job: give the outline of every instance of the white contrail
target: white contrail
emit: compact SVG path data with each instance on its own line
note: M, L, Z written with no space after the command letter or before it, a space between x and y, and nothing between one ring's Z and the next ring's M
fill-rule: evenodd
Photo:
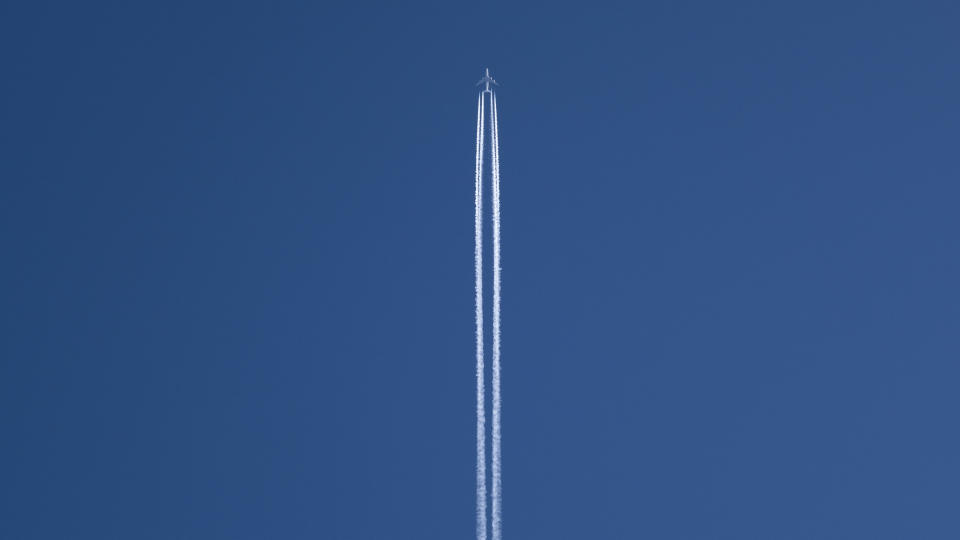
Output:
M478 104L476 143L475 195L475 313L476 335L476 450L477 454L476 473L476 532L478 540L487 540L487 504L485 438L485 406L483 333L482 258L482 178L484 123L484 113L483 94L481 93Z
M501 270L500 253L501 249L500 230L500 193L498 121L495 94L491 94L491 148L493 235L493 299L492 322L493 329L492 380L492 496L492 540L501 540L501 490L501 421L500 417L501 405L500 380L501 376L500 361L500 323Z

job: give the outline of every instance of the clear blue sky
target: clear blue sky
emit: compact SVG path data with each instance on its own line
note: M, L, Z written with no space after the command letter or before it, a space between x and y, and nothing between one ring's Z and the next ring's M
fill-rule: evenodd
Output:
M242 2L9 2L0 7L0 277L0 538L15 540L471 539L474 531L473 194L475 82L487 66L499 81L503 212L504 528L507 539L953 540L960 537L960 390L960 184L960 9L955 2L388 3Z

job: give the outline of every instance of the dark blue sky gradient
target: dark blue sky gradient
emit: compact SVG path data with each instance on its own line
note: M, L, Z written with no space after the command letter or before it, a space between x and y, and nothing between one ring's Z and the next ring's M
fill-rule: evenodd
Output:
M20 2L0 6L0 244L3 248L0 294L0 539L338 539L470 539L474 529L473 188L474 83L487 65L499 81L503 207L504 527L507 539L953 540L960 537L960 391L960 211L960 35L956 2L391 3Z

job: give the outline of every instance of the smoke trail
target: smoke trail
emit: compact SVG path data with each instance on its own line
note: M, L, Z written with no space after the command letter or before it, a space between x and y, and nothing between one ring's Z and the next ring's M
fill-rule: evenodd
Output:
M500 229L500 194L498 121L495 94L491 94L491 151L493 232L493 297L492 324L493 328L492 381L492 495L492 540L501 540L501 439L500 348L500 298L501 294Z
M485 407L483 332L482 269L482 174L484 127L484 112L483 93L478 100L476 143L475 192L475 306L476 342L476 408L476 450L477 454L476 473L476 532L478 540L487 540L487 498L486 475Z

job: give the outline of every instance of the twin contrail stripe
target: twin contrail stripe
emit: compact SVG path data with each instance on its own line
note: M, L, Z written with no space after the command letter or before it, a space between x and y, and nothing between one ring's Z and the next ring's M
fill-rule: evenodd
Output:
M501 338L500 333L501 287L500 192L498 118L495 94L491 93L491 165L492 175L491 190L492 194L493 236L493 289L492 332L493 336L492 369L492 495L492 540L501 540L501 511L502 507L501 460L501 389L500 385L501 373L500 358Z
M478 540L487 540L487 531L486 446L484 368L483 332L483 315L482 242L483 238L482 203L482 185L484 122L484 112L483 93L478 101L476 143L475 194L475 281L476 367L476 450L477 454L476 471L476 532Z

